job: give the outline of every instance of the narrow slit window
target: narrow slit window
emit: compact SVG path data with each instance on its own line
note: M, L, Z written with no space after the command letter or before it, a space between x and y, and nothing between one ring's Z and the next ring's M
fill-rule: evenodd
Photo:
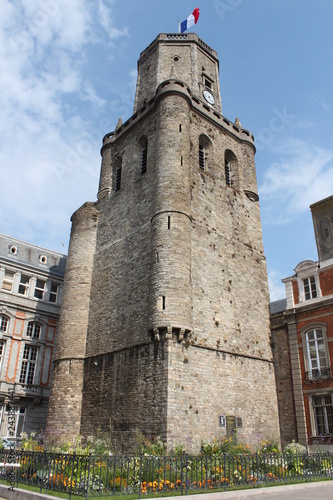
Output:
M182 124L179 124L179 132L182 132Z
M162 310L165 310L166 303L165 298L165 296L162 296Z
M172 217L168 216L168 229L170 229L171 225L171 218Z
M205 169L205 150L203 146L201 145L199 145L199 165L200 169L204 171Z
M121 187L121 179L122 167L120 166L119 165L116 169L115 189L115 192L119 191Z
M147 141L145 141L142 146L141 155L141 174L142 174L146 173L147 169L147 154L148 150Z
M225 174L226 184L227 186L231 186L231 173L230 164L228 160L226 160L225 163Z
M239 180L238 163L237 158L234 153L230 150L226 150L224 159L225 179L225 185L233 187L235 189L239 189Z
M156 263L159 263L159 253L156 253Z
M183 156L181 156L181 166L183 166Z

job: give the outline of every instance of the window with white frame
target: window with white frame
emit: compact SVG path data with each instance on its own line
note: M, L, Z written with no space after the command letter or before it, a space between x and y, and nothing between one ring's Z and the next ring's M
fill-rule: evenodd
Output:
M29 322L27 328L27 336L28 336L32 338L39 339L40 337L41 326L39 323L33 322Z
M312 401L315 426L316 436L333 435L333 413L332 394L325 394L323 395L318 395L312 396Z
M45 282L39 279L37 279L35 288L34 297L41 300L43 299L45 288Z
M21 437L22 432L24 431L26 414L26 408L22 407L18 407L16 413L16 428L15 437Z
M4 358L5 342L6 341L1 340L0 343L0 371L1 371L3 356Z
M30 277L23 275L21 275L20 282L18 290L18 293L22 295L28 295L29 286L30 282Z
M1 315L0 318L0 331L4 333L6 333L8 331L8 327L9 321L8 317Z
M52 282L51 285L49 297L49 301L53 303L56 303L57 301L58 291L59 287L57 283Z
M7 270L5 270L5 274L3 280L2 289L6 291L10 292L12 291L14 276L14 272Z
M327 353L326 342L325 334L323 328L313 328L305 333L308 370L308 376L309 380L313 380L321 378L329 377L329 369Z
M32 385L34 380L35 371L37 362L37 348L26 344L25 343L23 357L19 382L22 384Z
M311 276L303 279L304 294L305 300L309 300L317 297L318 296L316 283L315 276Z

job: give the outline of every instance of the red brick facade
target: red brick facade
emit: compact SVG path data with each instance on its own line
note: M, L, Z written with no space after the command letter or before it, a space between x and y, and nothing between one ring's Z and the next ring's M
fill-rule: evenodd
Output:
M272 343L276 373L282 442L294 439L315 449L319 445L333 450L333 379L332 375L333 355L333 210L333 196L311 206L319 256L323 258L317 262L306 260L296 266L294 275L283 280L286 287L286 300L271 304L271 319ZM287 403L290 394L293 400L293 405Z

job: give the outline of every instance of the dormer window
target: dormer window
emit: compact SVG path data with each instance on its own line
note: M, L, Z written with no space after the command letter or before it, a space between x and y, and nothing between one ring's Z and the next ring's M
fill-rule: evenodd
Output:
M317 297L317 290L315 278L316 277L312 276L307 278L303 279L303 283L305 300L309 300Z
M294 296L295 304L299 303L303 303L310 300L317 299L322 296L320 285L319 273L318 269L318 265L315 261L306 260L297 265L295 269L297 281L298 289L298 293L299 297ZM295 288L294 293L297 292Z

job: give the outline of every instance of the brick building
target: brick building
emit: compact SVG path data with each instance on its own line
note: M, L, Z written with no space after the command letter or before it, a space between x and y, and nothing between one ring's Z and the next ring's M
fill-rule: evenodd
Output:
M138 76L133 116L104 137L98 201L86 203L73 214L63 300L48 417L48 425L70 439L78 434L91 435L99 428L110 435L117 449L132 451L138 430L151 439L159 435L170 448L181 443L188 451L199 451L201 441L230 436L237 430L238 439L253 442L264 437L279 439L278 413L273 362L270 343L269 302L266 262L263 249L254 157L255 149L253 135L242 127L238 119L234 123L222 115L217 53L192 33L184 34L161 34L141 53L138 63Z
M294 275L283 280L286 288L286 300L271 303L272 344L275 361L280 415L281 435L283 441L298 440L301 444L308 445L314 449L319 444L333 449L333 380L332 376L333 354L333 196L311 205L311 207L319 259L317 263L307 259L296 266Z
M45 427L50 386L51 365L56 339L56 331L59 317L66 260L65 256L7 236L0 235L0 436L7 436L8 416L6 410L9 389L13 389L15 395L16 417L15 437L19 437L22 431L28 429L40 429Z

